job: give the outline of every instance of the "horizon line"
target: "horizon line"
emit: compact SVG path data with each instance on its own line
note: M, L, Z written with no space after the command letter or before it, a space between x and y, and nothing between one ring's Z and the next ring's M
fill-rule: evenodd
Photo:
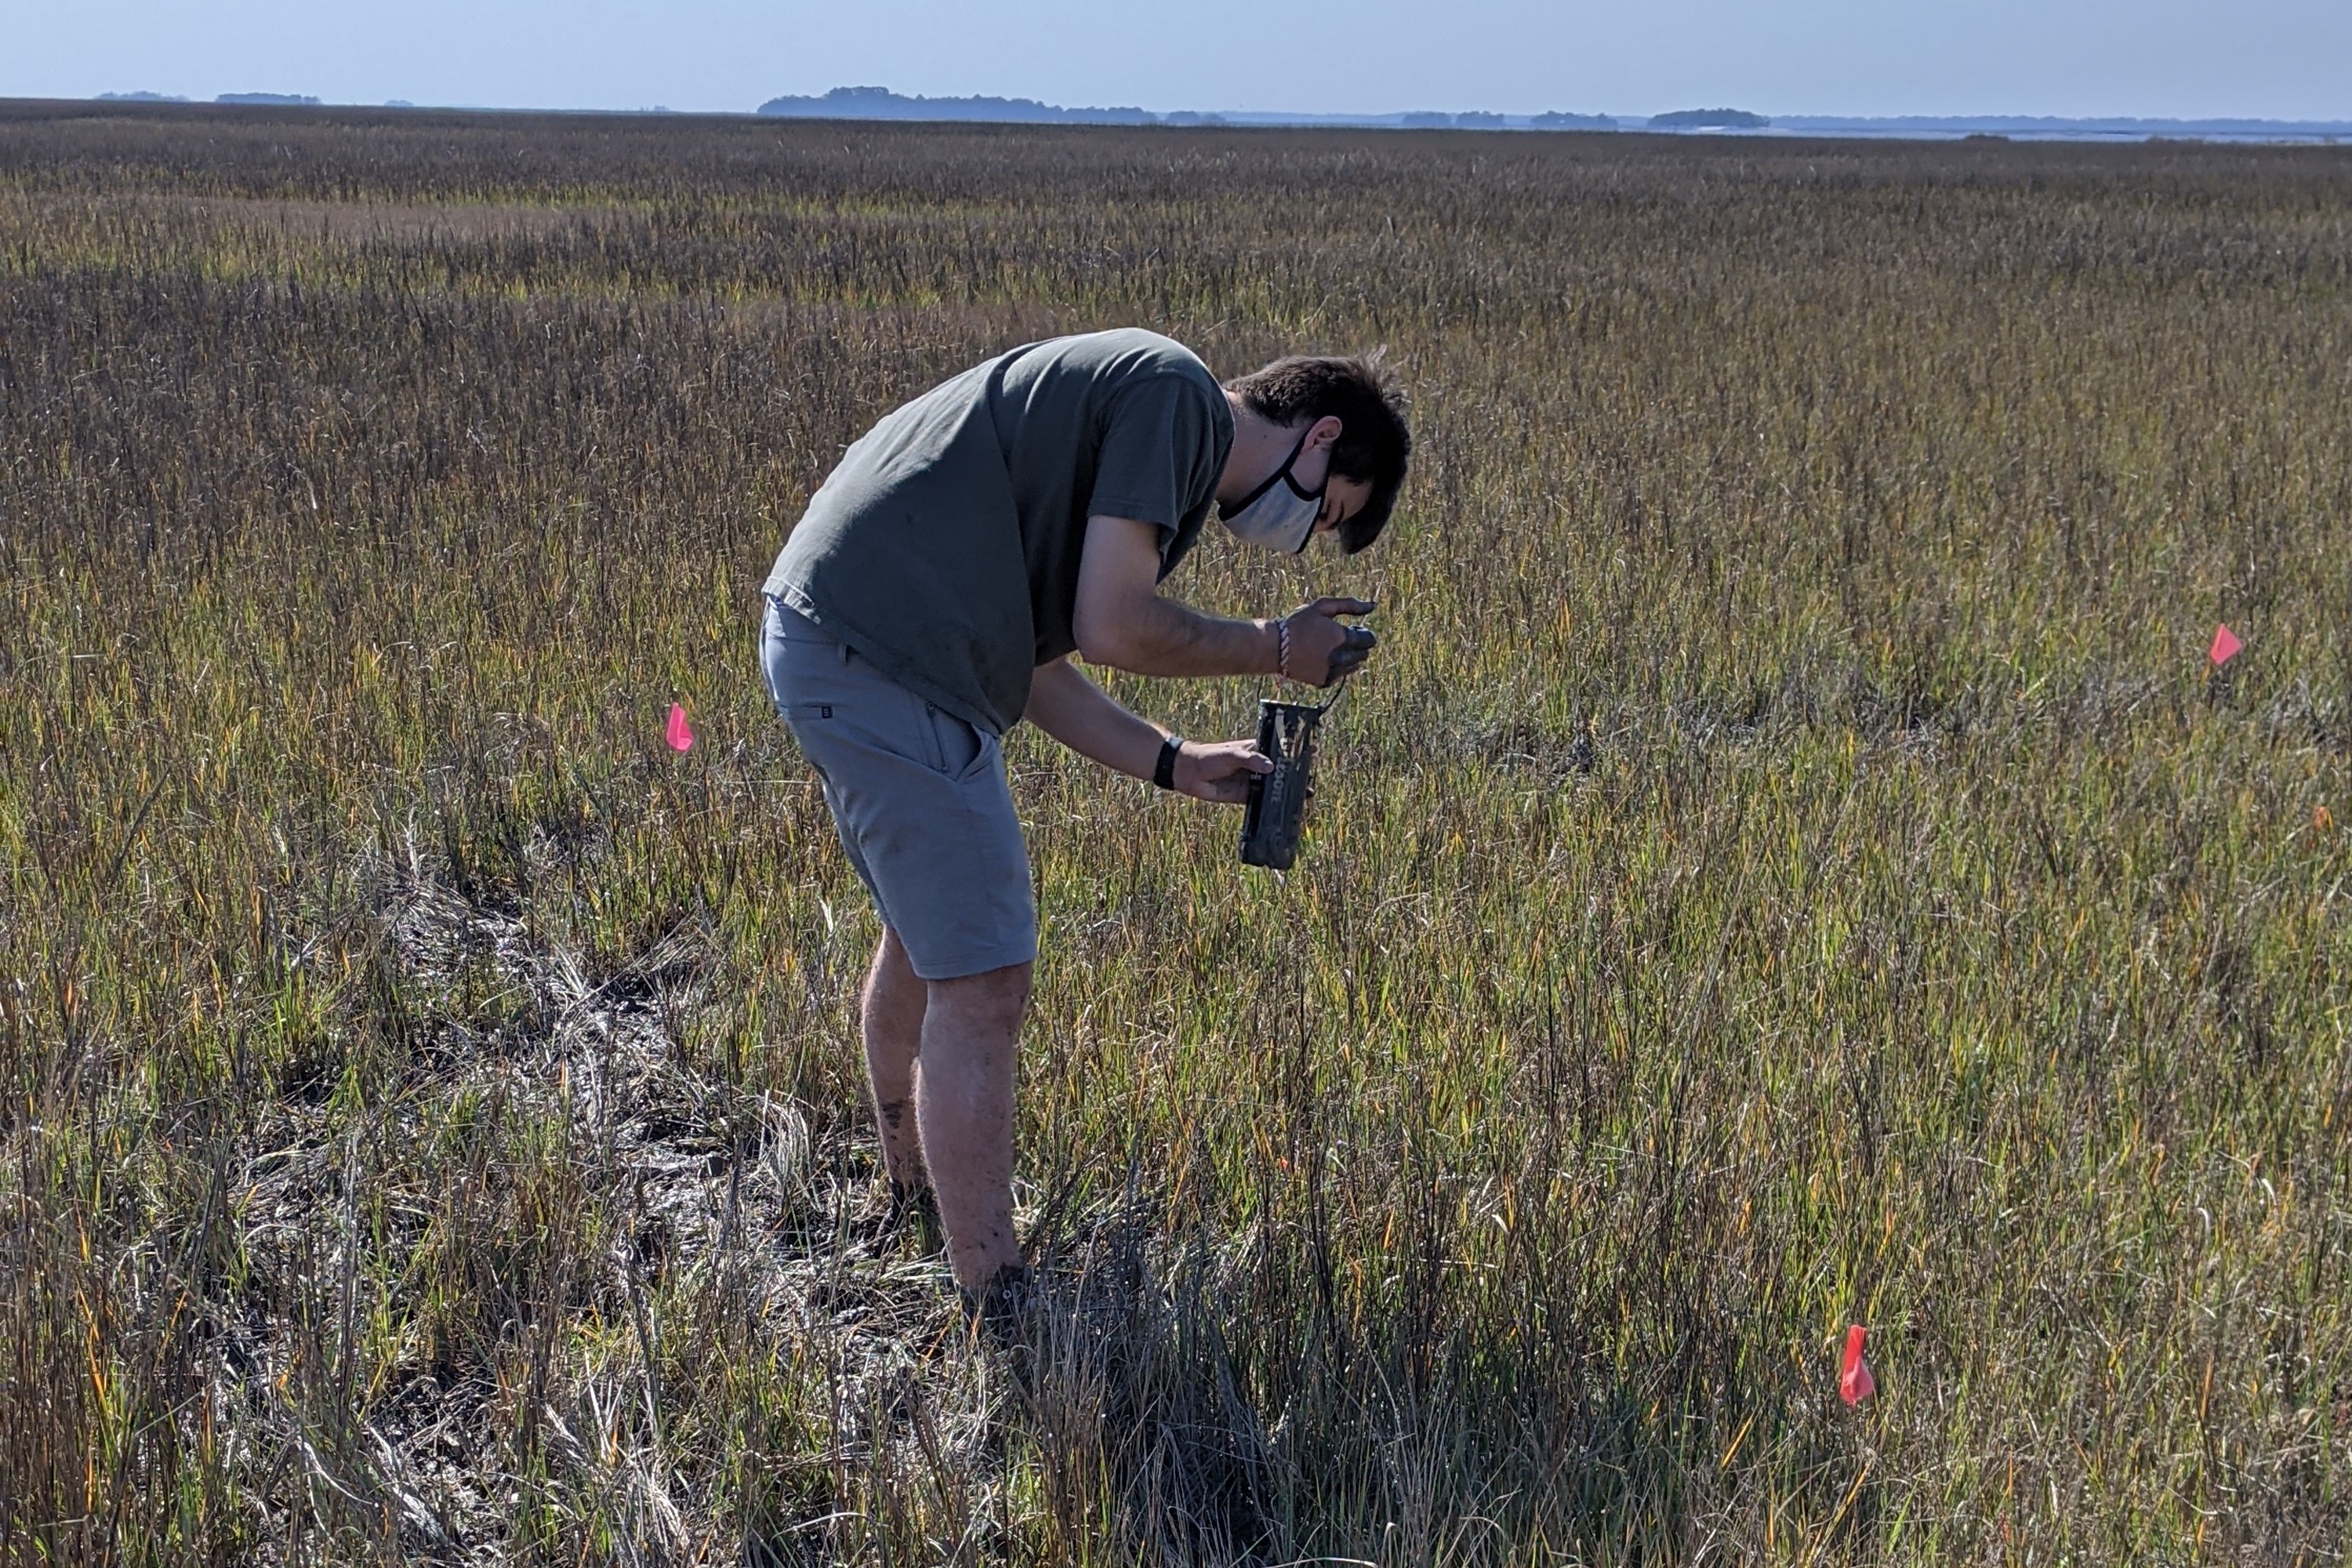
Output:
M1972 126L2122 131L2162 127L2301 132L2307 136L2352 135L2352 119L2289 118L2254 114L2168 115L1908 111L1897 114L1746 110L1716 106L1640 114L1599 110L1521 111L1417 109L1379 110L1150 110L1127 105L1064 105L1034 99L980 93L936 96L840 87L820 94L780 94L751 109L677 109L657 103L635 107L338 100L293 92L234 91L205 98L143 89L110 90L81 97L0 96L0 102L201 108L298 109L740 119L829 119L848 121L1079 124L1063 117L1111 114L1138 117L1137 123L1171 128L1314 128L1505 130L1553 129L1530 123L1540 121L1613 121L1620 130L1756 135L1780 130L1885 127L1963 130ZM1010 115L971 119L950 112L958 105L1033 108L1049 118L1025 121ZM1654 120L1698 114L1748 115L1760 123L1652 125ZM861 100L900 108L901 112L859 113L852 106ZM797 106L822 104L848 111L821 114Z

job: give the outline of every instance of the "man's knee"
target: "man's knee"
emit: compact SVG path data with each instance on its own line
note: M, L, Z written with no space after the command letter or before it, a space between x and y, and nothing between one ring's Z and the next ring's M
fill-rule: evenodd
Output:
M933 1007L946 1006L961 1015L1009 1017L1016 1026L1030 996L1034 963L1024 962L966 976L927 982Z

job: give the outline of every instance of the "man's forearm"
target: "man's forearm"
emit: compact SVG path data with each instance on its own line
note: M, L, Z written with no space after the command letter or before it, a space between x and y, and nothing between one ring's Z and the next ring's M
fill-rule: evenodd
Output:
M1277 673L1278 654L1276 623L1272 620L1245 620L1213 616L1156 595L1134 606L1118 639L1118 658L1108 661L1132 673L1156 677L1214 677Z
M1151 778L1165 735L1160 729L1118 704L1066 659L1056 659L1036 668L1024 718L1076 752L1132 777Z

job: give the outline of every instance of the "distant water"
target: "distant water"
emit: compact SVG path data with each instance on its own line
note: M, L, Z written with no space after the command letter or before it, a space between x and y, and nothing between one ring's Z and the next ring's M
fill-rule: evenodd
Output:
M833 119L1193 126L1299 127L1554 132L1645 132L1678 134L1943 140L1991 136L2039 141L2129 142L2166 139L2245 142L2314 143L2352 142L2352 122L2232 119L2074 118L2013 116L1761 116L1736 110L1681 111L1654 121L1642 117L1560 111L1534 115L1421 110L1355 115L1189 110L1155 113L1137 108L1066 108L1023 99L909 97L880 88L848 88L816 97L779 98L761 106L761 115ZM1722 121L1700 121L1698 114L1723 114Z
M2294 121L2246 119L2188 120L2125 118L2074 119L2053 117L1858 117L1776 116L1767 134L1948 140L1983 134L2039 141L2134 142L2161 139L2277 143L2352 143L2352 121Z
M819 96L778 98L760 106L758 115L788 118L1191 127L1278 127L1552 132L1638 132L1668 134L1948 141L1987 136L2032 141L2126 142L2167 139L2211 142L2352 145L2352 121L2034 117L2029 116L1763 116L1721 111L1753 123L1689 123L1690 110L1664 118L1676 122L1662 125L1643 117L1564 111L1515 115L1492 112L1414 110L1379 114L1314 114L1276 111L1148 111L1137 107L1066 108L1025 99L909 97L877 88L849 88ZM320 100L304 95L255 92L222 94L215 102L259 106L317 105ZM150 90L99 94L108 101L184 102L183 99ZM395 100L385 108L418 107Z

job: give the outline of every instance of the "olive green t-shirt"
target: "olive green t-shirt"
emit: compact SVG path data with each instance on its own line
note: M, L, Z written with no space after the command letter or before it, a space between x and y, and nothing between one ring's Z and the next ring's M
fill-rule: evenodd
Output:
M889 414L848 449L789 536L764 586L905 687L992 733L1003 734L1023 715L1034 667L1073 652L1076 586L1087 519L1108 514L1159 526L1163 579L1195 542L1234 436L1231 412L1219 384L1189 349L1152 331L1126 329L1030 343L974 367Z

